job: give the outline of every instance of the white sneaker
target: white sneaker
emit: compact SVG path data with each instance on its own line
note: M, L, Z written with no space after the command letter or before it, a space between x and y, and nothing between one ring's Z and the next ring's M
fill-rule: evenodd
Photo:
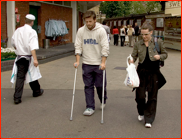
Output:
M105 108L106 104L104 104L102 105L101 103L100 107L101 111L103 106L103 110Z
M146 123L145 126L147 128L151 128L153 126L149 123Z
M138 117L139 122L140 120L141 122L144 118L144 116L140 115Z
M95 112L92 108L88 108L84 111L83 115L88 115L88 116L93 114Z

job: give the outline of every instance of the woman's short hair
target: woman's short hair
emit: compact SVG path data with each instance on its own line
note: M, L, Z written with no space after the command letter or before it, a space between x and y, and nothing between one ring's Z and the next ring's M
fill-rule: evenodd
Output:
M94 21L96 19L96 15L94 11L86 11L83 16L84 21L86 17L87 18L93 17Z
M154 22L151 22L145 21L141 27L141 29L145 30L148 29L149 31L153 31L154 30L153 23Z

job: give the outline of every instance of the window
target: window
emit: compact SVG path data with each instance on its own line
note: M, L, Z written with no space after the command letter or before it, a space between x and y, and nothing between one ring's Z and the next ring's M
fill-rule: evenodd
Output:
M48 3L53 3L53 1L44 1Z
M63 2L61 1L54 1L55 4L63 5Z
M127 26L126 25L126 20L124 20L123 23L123 25Z
M112 21L110 21L110 29L112 26Z
M129 20L129 25L133 25L133 20Z
M118 21L118 26L121 26L121 21Z
M148 22L151 22L151 19L147 19L144 21Z
M64 5L67 6L71 6L71 1L64 1ZM56 2L56 1L55 0L55 2Z
M71 7L71 1L40 1L40 2L53 4L54 5L67 6Z

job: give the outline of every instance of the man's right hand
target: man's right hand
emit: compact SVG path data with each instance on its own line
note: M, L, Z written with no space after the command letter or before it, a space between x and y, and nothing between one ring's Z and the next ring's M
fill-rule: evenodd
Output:
M78 68L79 64L79 62L75 62L74 65L75 68Z
M38 61L36 60L34 60L34 66L37 67L38 65Z

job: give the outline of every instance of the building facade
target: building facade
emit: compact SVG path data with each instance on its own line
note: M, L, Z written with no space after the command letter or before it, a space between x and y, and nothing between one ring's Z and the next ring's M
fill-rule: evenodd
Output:
M3 40L8 39L7 46L11 48L11 38L15 30L19 27L24 25L25 23L25 18L26 14L31 14L35 15L36 19L34 22L34 26L33 27L37 32L39 41L39 45L40 47L44 47L44 40L46 39L50 39L50 45L53 45L52 46L61 44L60 42L63 38L63 37L56 37L56 41L51 38L47 38L45 35L45 22L52 19L56 20L60 20L64 21L66 25L68 30L68 34L64 36L64 39L67 43L74 43L76 35L76 33L79 27L83 26L84 24L82 17L83 17L83 13L87 11L89 9L99 4L101 2L88 2L66 1L15 1L2 1L1 4L1 36ZM82 8L77 8L80 7Z
M111 34L114 26L116 26L119 30L122 26L123 25L131 25L134 27L135 22L137 22L140 27L145 21L152 21L154 25L154 34L152 34L159 37L157 38L163 38L164 40L164 46L167 48L169 48L177 50L181 50L181 1L169 1L165 3L165 10L161 12L152 13L148 14L140 14L136 15L134 14L124 17L111 18L107 19L106 20L111 30Z

